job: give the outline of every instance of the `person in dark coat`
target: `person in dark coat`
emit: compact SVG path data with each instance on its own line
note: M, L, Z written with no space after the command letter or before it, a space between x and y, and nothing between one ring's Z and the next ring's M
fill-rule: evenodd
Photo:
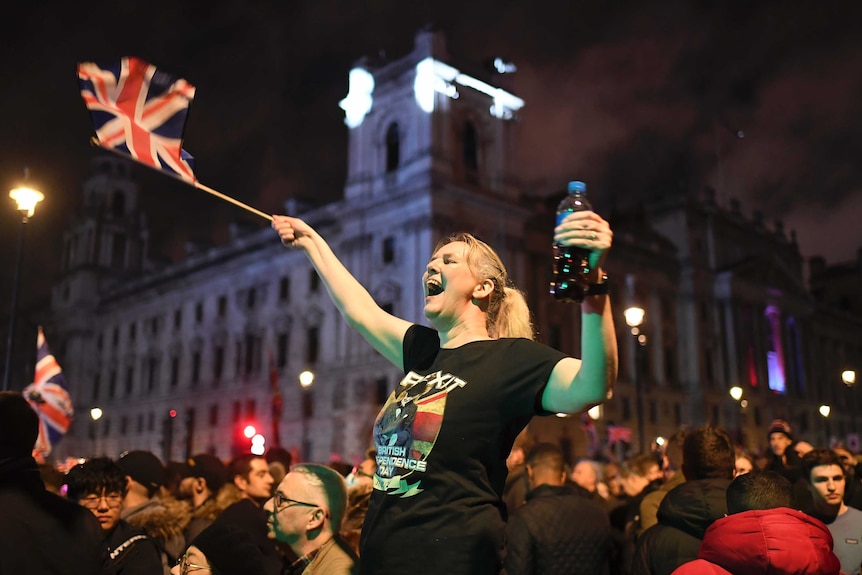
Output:
M708 527L716 520L726 515L727 509L725 497L727 488L733 477L735 461L735 451L732 439L723 429L707 425L698 428L684 439L682 466L686 481L669 492L660 505L657 515L658 523L644 532L638 540L632 567L632 575L669 575L682 564L696 559L701 542Z
M126 484L125 475L116 463L108 458L95 458L73 467L66 476L67 498L90 510L99 522L104 534L103 542L108 551L109 559L107 570L114 575L157 575L163 571L161 552L156 542L142 529L135 528L120 519Z
M515 511L509 519L506 530L507 546L505 565L507 575L567 575L573 573L584 575L602 575L608 568L611 547L610 524L607 512L601 505L579 495L572 486L566 484L567 475L563 455L557 446L541 442L531 450L526 459L526 471L533 489L526 495L526 503Z
M74 575L90 575L102 573L106 555L101 542L102 532L93 514L76 504L46 490L40 476L39 469L31 454L38 435L38 417L19 392L0 392L0 511L0 573L14 575L28 573Z
M728 516L717 520L707 529L696 560L684 564L674 571L672 575L838 575L840 563L832 549L832 538L822 522L790 507L792 503L792 489L789 481L775 471L757 471L736 477L728 488L726 497Z

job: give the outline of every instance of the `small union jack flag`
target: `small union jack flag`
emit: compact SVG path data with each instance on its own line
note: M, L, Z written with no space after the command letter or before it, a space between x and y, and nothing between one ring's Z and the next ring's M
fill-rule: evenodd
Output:
M150 167L175 175L190 183L195 183L192 157L182 149L183 133L189 106L194 97L195 88L184 79L174 77L139 59L124 56L120 61L107 66L79 62L77 70L82 97L91 114L99 146L125 154Z
M608 444L612 445L618 442L628 443L632 443L632 430L626 427L619 425L612 425L607 425Z
M70 425L74 412L72 401L68 392L61 367L49 350L41 327L39 326L37 340L37 359L34 382L23 390L23 395L39 416L39 434L33 456L40 461L50 454L53 448L63 437Z

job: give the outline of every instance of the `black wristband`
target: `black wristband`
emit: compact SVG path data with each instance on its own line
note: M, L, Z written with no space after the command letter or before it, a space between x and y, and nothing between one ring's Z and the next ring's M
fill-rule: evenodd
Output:
M588 285L584 292L585 297L586 296L608 295L610 284L608 280L608 274L602 273L599 283L592 283Z

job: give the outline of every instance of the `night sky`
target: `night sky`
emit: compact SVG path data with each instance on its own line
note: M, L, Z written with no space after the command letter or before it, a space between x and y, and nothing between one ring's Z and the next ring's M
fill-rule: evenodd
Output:
M831 263L853 260L862 244L862 22L856 2L562 2L452 1L422 2L251 1L171 2L130 0L119 2L33 2L0 9L4 78L0 92L0 176L3 199L29 165L32 181L48 196L29 226L23 279L27 302L45 291L58 267L67 214L78 206L90 159L98 152L87 143L93 129L77 89L76 61L109 61L125 55L138 56L193 83L198 91L187 122L185 148L195 156L198 180L268 212L280 212L287 197L340 197L345 176L347 129L337 102L347 94L348 69L363 55L395 59L411 51L416 30L432 21L446 31L453 65L470 70L497 55L515 62L519 72L501 81L527 103L521 114L519 167L532 194L558 193L567 179L586 179L592 194L623 207L670 188L718 188L720 201L738 198L746 215L763 210L769 227L782 218L786 230L796 229L803 255L823 255ZM226 223L245 213L142 167L135 170L146 189L144 204L160 213L152 223L155 248L175 258L184 238L226 239ZM0 309L8 310L17 217L10 199L0 214Z

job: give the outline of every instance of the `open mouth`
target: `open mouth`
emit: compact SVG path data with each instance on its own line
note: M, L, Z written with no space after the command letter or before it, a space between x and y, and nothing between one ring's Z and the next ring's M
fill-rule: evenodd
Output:
M434 296L438 295L442 293L443 289L442 285L438 284L439 283L429 281L426 286L427 296Z

